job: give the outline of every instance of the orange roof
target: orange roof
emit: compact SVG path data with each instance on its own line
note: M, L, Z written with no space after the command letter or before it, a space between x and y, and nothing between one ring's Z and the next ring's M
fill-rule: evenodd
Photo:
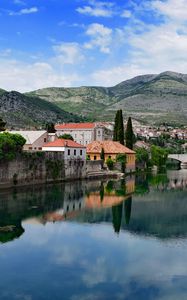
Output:
M62 124L59 124L55 125L55 129L66 129L68 130L71 129L69 130L74 129L91 129L95 128L95 123L66 123Z
M85 148L84 146L75 142L71 140L65 139L58 139L54 141L43 145L43 147L68 147L72 148L70 147L75 148Z
M118 142L114 141L93 141L93 142L87 145L87 153L101 153L102 147L104 150L105 154L116 154L123 153L130 154L134 154L136 153L132 150L123 145Z

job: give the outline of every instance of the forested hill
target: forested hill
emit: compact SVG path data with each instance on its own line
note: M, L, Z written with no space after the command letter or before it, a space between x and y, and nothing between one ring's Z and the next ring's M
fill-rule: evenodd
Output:
M134 118L152 123L166 122L187 124L187 75L171 72L162 72L164 73L139 76L122 82L114 87L89 87L67 88L48 88L38 90L28 94L39 97L53 103L67 111L79 115L83 115L91 119L104 120L113 120L116 109L123 109L125 116L131 115Z
M10 92L5 91L0 89L0 115L7 123L7 127L12 128L28 128L45 126L46 122L80 122L81 118L63 110L54 104L44 100L37 97L31 97L14 91Z

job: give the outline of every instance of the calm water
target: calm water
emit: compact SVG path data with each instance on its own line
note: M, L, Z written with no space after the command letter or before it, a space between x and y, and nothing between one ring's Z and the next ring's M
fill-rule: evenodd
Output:
M168 171L167 175L129 177L124 181L102 181L80 182L15 190L0 193L0 299L5 300L59 299L84 300L109 299L133 299L144 300L155 299L159 300L174 299L187 300L187 170Z

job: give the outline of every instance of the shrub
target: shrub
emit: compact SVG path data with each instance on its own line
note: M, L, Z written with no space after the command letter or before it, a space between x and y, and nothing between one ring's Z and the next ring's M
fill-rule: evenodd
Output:
M5 133L0 133L0 160L4 160L3 159L7 160L11 160L15 158L17 153L19 153L22 151L23 145L24 145L26 141L21 135L17 134L11 134L7 132L3 132Z
M114 162L111 158L107 158L106 163L109 170L112 170L114 165Z

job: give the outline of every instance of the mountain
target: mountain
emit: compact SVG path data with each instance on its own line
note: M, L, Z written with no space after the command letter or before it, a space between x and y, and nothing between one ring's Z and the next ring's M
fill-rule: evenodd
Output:
M160 74L152 74L140 76L122 82L112 87L89 87L67 88L46 88L31 92L30 95L39 97L55 104L59 107L69 112L87 117L94 120L113 120L116 109L123 109L124 115L126 117L130 115L138 120L153 123L159 123L164 122L182 124L187 124L187 75L168 71Z
M27 96L23 94L14 91L10 92L7 92L3 90L0 90L0 115L7 123L7 127L16 128L28 128L45 126L46 122L78 122L82 119L74 115L63 110L54 104L39 98L35 96L36 97Z

